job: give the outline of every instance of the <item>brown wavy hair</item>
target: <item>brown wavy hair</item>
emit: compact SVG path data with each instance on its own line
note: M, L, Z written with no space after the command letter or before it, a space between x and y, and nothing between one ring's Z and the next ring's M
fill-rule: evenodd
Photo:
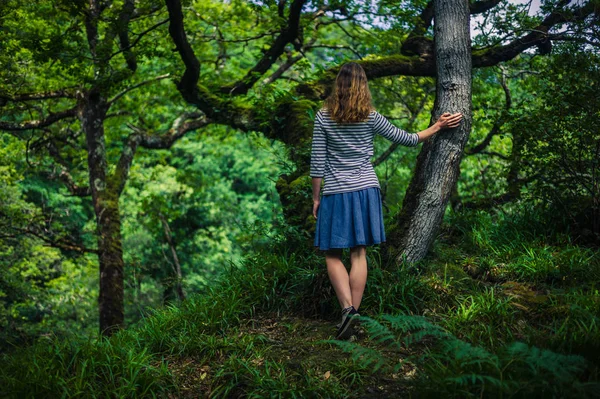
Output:
M324 107L330 111L330 117L339 123L349 123L360 122L366 120L373 109L371 94L368 85L366 74L364 70L358 63L352 62L348 62L343 65L338 73L331 93L324 102Z

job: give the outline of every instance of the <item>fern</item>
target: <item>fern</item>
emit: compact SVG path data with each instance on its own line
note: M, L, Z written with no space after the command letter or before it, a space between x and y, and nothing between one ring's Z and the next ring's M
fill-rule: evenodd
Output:
M343 351L351 354L351 358L354 362L359 363L366 368L371 367L372 372L376 372L386 365L386 360L380 352L376 350L362 346L353 342L334 340L325 340L320 343L325 343L332 344L338 347Z
M430 323L426 318L421 316L399 315L393 315L385 314L380 317L384 320L390 323L391 327L396 330L403 333L416 330L422 329L441 328Z
M583 357L575 355L565 355L542 349L535 347L531 347L524 343L520 342L514 342L505 348L506 360L511 362L510 365L507 361L507 366L513 366L509 371L513 371L513 374L523 373L529 371L530 375L535 376L543 375L562 382L566 382L573 381L577 376L585 371L586 367L586 363Z
M459 386L464 386L475 385L478 383L485 384L489 384L496 387L501 388L505 387L505 383L499 379L491 376L471 373L465 374L454 377L447 377L445 380L448 382L453 383Z
M591 388L589 384L581 383L577 379L587 370L587 363L583 357L572 355L565 355L527 345L521 342L515 342L506 346L496 354L459 339L449 332L420 316L400 315L382 315L377 319L359 317L370 338L369 342L376 347L366 347L354 342L336 341L324 341L337 346L345 352L350 353L352 360L375 372L380 371L395 373L400 372L406 362L413 363L424 372L418 374L413 383L417 385L419 392L429 392L448 395L457 395L461 397L478 396L485 392L489 395L532 395L549 394L562 397L585 397ZM426 337L432 337L436 344L417 355L399 359L395 356L389 356L389 351L420 342Z
M483 348L475 346L454 337L451 338L454 338L442 343L443 350L442 354L452 358L462 365L465 366L472 364L478 364L487 363L499 370L499 360L497 356L487 351Z
M367 330L372 341L382 345L386 345L393 348L400 349L400 344L396 340L396 335L388 328L384 325L373 319L368 317L361 316L359 318L361 325Z

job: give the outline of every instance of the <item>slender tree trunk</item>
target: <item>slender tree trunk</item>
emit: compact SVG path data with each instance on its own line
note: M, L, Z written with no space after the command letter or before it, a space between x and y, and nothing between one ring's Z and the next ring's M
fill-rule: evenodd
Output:
M95 91L83 94L79 101L78 114L82 127L86 135L88 158L89 181L96 218L97 228L99 266L99 301L100 331L102 335L109 336L124 325L124 311L123 260L121 232L121 224L118 203L118 191L110 184L107 178L107 165L104 130L103 124L108 108L106 100L101 94Z
M185 294L183 290L182 283L182 273L180 263L177 254L176 249L171 237L172 234L168 223L164 215L161 214L160 217L162 223L165 236L171 250L171 254L173 259L173 269L175 280L175 290L178 296L181 301L185 300Z
M396 252L397 261L417 262L425 257L441 225L447 204L457 182L460 163L469 134L471 123L471 46L469 22L469 0L436 0L434 35L437 78L436 87L436 99L430 122L434 123L443 112L461 112L464 120L458 128L440 132L423 144L423 148L417 158L416 169L408 189L396 224L390 233L390 243Z
M519 173L521 168L522 160L523 139L521 135L517 134L513 134L512 141L512 148L510 158L510 164L507 176L507 185L508 183L507 192L515 199L520 198L522 184L519 178Z

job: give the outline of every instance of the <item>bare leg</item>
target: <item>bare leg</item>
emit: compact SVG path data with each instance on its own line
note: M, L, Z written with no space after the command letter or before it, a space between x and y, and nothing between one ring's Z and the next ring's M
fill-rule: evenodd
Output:
M351 300L354 307L358 309L362 300L367 278L367 271L366 248L365 246L358 246L350 249L351 269L349 277L349 282L351 290Z
M326 261L329 278L333 286L340 304L342 308L346 308L352 305L352 296L350 288L349 277L347 270L341 260L342 253L341 249L333 249L326 252Z

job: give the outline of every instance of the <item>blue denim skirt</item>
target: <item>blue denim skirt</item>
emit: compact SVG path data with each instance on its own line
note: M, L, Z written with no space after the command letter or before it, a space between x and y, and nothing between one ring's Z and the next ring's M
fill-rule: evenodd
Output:
M314 245L321 250L327 250L331 248L350 248L360 245L368 246L385 242L385 235L380 190L377 186L361 190L327 195L323 195L318 210Z

